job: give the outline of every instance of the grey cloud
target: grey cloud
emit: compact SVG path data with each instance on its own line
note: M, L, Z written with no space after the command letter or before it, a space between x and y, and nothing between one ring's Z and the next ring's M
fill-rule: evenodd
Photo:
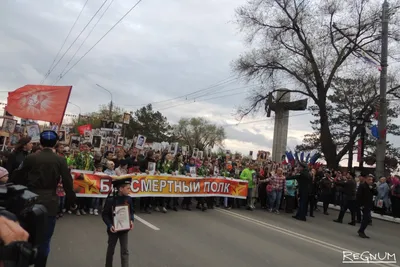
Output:
M204 88L231 75L230 63L245 49L242 43L243 38L237 34L237 26L231 23L234 18L234 9L244 2L241 0L198 1L156 0L143 2L75 67L59 83L74 85L70 101L81 107L83 112L88 112L109 101L109 94L94 85L98 83L112 91L115 104L129 110L135 110L139 104L165 100ZM0 81L0 90L11 90L29 83L39 83L56 54L85 1L81 0L59 1L44 0L40 1L0 1L0 37L2 41L0 45ZM173 101L154 105L154 109L158 109L173 122L177 122L179 118L208 114L210 121L224 125L226 120L232 120L235 107L243 104L245 94L209 100L205 103L197 101L186 105ZM131 1L114 1L111 7L80 51L75 60L90 48L132 5ZM272 135L269 139L260 133L273 129L273 120L266 119L265 124L249 124L245 126L254 129L256 135L247 130L242 132L232 127L226 127L228 138L270 147L272 143ZM100 5L102 1L90 1L65 48L70 44ZM305 131L309 130L310 115L290 118L290 129ZM86 36L86 31L46 82L52 83ZM243 86L240 81L219 87L225 90ZM289 130L288 144L292 146L297 142L296 137L292 138ZM69 109L76 112L76 108L72 105ZM213 89L207 93L211 94L217 90ZM230 93L222 93L216 96L225 95Z
M95 109L99 103L107 102L106 96L95 88L95 83L100 83L114 92L115 102L123 104L137 104L169 98L204 87L229 75L230 71L229 64L242 50L241 39L231 40L236 27L228 23L233 17L233 10L241 1L223 1L203 3L199 5L197 1L157 1L142 4L134 11L60 82L74 85L71 101L78 102L86 112ZM41 77L32 82L32 77L20 72L22 63L31 65L39 73L45 73L78 13L84 1L72 1L60 3L48 0L39 2L26 1L18 2L2 2L0 9L0 16L4 22L0 27L4 42L26 44L24 49L17 49L11 60L8 56L0 65L3 81L2 87L16 88L26 83L38 83ZM115 1L79 54L79 56L91 46L128 8L131 3ZM74 37L100 5L99 1L90 2L72 35ZM47 81L52 83L87 33L85 33ZM4 53L9 54L13 47L5 49ZM67 47L72 40L67 41ZM99 76L103 79L94 79Z
M272 147L272 136L271 138L267 138L262 134L255 134L246 129L242 130L237 130L236 128L232 127L226 127L225 132L226 130L227 139L232 139L244 142L253 143L263 147Z

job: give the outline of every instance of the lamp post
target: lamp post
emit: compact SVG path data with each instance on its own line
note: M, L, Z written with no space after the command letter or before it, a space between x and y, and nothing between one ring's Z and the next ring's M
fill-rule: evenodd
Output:
M109 90L98 84L95 85L109 93L110 94L111 100L109 110L109 119L112 120L112 116L113 104L113 96L110 90Z
M360 138L361 142L360 156L359 167L361 172L363 171L364 165L364 157L365 143L366 127L368 127L368 129L371 123L371 122L369 119L365 120L361 117L359 117L356 119L357 125L358 127L362 127L361 128Z
M81 107L71 102L67 102L72 105L73 105L79 109L78 119L78 123L80 123L81 115Z

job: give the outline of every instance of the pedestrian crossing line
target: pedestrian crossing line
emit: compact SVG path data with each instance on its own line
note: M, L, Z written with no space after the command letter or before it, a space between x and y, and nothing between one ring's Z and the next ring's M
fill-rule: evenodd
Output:
M135 216L135 220L139 221L140 222L150 228L156 231L158 231L161 229L156 226L147 221L140 217L136 215Z
M321 246L330 250L341 253L341 254L345 251L357 253L349 249L343 248L327 242L313 238L291 231L287 229L276 226L259 220L246 216L230 211L218 208L214 210L219 212L235 218L240 219L271 230L302 240L311 243L315 245ZM370 262L377 266L386 267L390 266L391 267L399 267L399 265L394 264L376 263Z

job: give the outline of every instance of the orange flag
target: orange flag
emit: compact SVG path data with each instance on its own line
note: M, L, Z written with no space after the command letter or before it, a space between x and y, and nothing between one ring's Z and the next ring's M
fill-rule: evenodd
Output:
M26 119L39 120L56 123L60 125L62 124L63 117L67 106L72 88L72 86L60 86L38 85L26 85L8 94L6 110L8 112L15 116Z

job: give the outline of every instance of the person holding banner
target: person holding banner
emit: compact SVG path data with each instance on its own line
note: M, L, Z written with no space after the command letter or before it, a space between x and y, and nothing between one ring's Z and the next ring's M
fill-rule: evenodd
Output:
M151 150L147 152L146 158L141 161L140 164L139 168L141 173L144 173L149 171L149 163L156 163L156 161L154 158L154 152ZM151 212L150 208L151 202L151 198L149 197L141 197L140 200L140 208L141 212L144 212L150 214Z
M254 169L254 163L252 162L250 162L247 168L243 169L243 170L240 175L240 179L249 181L248 182L248 186L247 203L247 209L251 211L252 211L256 208L255 207L253 203L253 191L254 185L256 178L256 172Z

